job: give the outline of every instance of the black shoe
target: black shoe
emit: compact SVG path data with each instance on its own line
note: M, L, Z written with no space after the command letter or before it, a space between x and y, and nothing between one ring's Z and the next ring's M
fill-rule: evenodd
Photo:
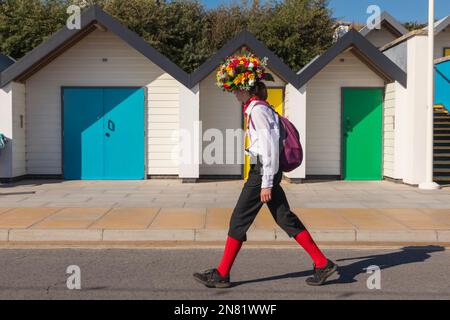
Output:
M311 277L306 279L306 283L311 286L319 286L324 284L327 279L328 278L337 271L337 265L333 262L331 260L327 260L327 264L326 266L322 268L318 268L314 267L314 275Z
M200 273L193 273L194 279L203 284L207 287L210 288L229 288L231 285L229 276L223 277L221 276L217 270L218 269L209 269L211 270L207 270Z

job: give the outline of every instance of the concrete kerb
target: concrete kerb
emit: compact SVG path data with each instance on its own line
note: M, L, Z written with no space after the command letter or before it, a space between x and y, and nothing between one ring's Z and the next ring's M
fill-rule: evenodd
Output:
M82 243L96 242L105 243L126 243L131 242L136 243L143 242L187 242L200 244L210 242L225 242L228 230L222 229L156 229L134 230L70 229L0 229L0 243L49 243L53 242ZM356 245L362 243L416 243L450 243L450 230L423 230L419 231L405 230L387 230L312 230L311 232L315 240L320 243L352 243ZM292 243L293 239L288 236L284 231L275 229L253 229L248 231L248 241L253 242L280 244Z

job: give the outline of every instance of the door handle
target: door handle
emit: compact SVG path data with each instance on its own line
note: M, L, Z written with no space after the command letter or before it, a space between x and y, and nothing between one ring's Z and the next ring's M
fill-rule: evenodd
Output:
M113 121L112 120L108 120L108 128L109 130L114 132L115 130L115 125Z
M110 137L110 133L106 133L104 134L108 137Z
M348 132L352 131L351 122L350 123L350 118L347 118L346 121L346 132Z

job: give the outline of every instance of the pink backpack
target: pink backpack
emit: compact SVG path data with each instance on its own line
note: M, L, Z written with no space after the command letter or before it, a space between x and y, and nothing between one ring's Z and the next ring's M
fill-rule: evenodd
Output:
M294 125L286 118L277 113L266 101L261 100L260 103L271 109L275 114L276 112L280 120L280 138L282 141L282 149L280 152L280 167L283 172L288 172L292 171L297 168L302 164L303 160L303 149L300 140L300 136L298 131ZM250 116L249 121L252 125L254 129L255 127L253 122Z

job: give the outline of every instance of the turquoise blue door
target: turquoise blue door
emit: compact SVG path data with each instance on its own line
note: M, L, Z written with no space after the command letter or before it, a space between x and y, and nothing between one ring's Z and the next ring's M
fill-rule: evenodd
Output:
M63 92L64 110L64 123L63 136L64 146L63 157L64 178L74 180L140 180L144 179L144 90L139 88L65 88Z

